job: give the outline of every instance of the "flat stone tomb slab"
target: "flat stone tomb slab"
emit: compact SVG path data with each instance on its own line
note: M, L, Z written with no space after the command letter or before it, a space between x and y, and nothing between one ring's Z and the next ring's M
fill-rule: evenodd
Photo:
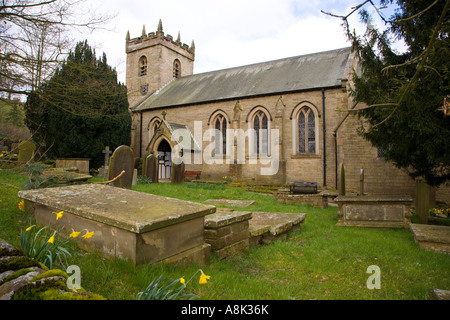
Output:
M337 225L342 226L368 227L381 228L408 228L411 221L410 207L412 202L411 196L395 195L373 195L371 196L338 196L335 200L339 207L338 216L338 221Z
M433 225L417 224L411 224L410 229L414 235L415 242L423 249L428 249L440 252L450 253L450 226Z
M278 239L282 239L286 237L287 233L298 230L300 228L300 224L304 222L307 214L301 213L279 213L257 212L252 212L252 218L249 223L249 230L250 246L256 246L260 244L266 244Z
M209 199L204 202L206 202L211 203L215 205L223 205L232 206L243 207L247 207L255 203L255 201L253 200L240 200L220 199Z
M49 220L54 228L59 228L63 225L66 232L86 230L94 231L94 236L90 239L80 239L80 246L86 250L99 250L108 255L126 258L137 264L169 261L173 263L182 262L191 262L203 264L208 264L210 248L204 241L204 217L215 212L216 208L212 206L170 198L114 187L97 184L88 184L64 187L33 190L19 192L19 197L26 200L27 206L31 203L38 224L48 225ZM63 218L56 221L54 213L60 211L64 211Z

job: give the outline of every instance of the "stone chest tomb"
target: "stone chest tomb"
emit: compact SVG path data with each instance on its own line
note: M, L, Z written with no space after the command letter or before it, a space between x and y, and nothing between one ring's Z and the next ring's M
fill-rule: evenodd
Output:
M335 200L339 207L338 216L338 221L337 225L342 226L368 227L383 228L408 228L411 222L411 216L410 209L412 201L412 197L405 195L372 195L370 196L338 196Z
M161 262L166 263L189 263L208 264L210 255L210 245L204 242L204 217L215 212L216 207L138 192L132 190L97 184L88 184L56 188L52 188L24 191L19 191L19 197L25 200L27 208L31 209L35 216L38 224L47 226L50 220L54 229L64 226L64 231L68 234L73 230L78 231L86 229L95 233L91 239L80 239L80 247L88 251L99 250L106 255L128 259L136 264ZM56 221L54 212L64 211L63 217Z

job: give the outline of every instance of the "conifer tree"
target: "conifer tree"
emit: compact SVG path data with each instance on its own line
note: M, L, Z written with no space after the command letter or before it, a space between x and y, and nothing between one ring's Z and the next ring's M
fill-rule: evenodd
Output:
M37 145L42 147L50 157L91 158L91 166L98 168L102 163L103 155L101 151L107 146L114 148L123 144L129 144L131 128L131 117L128 110L128 103L125 85L117 82L117 72L108 65L105 53L101 58L97 58L94 50L85 42L79 42L63 64L54 74L49 81L45 83L37 90L30 94L25 105L26 118L25 122L33 135L33 139Z
M450 180L450 116L445 113L445 103L449 102L450 94L449 72L450 66L450 39L449 0L379 0L376 5L374 1L365 1L354 7L352 12L346 16L341 16L360 63L361 70L354 75L353 95L356 103L361 102L366 103L366 107L357 106L354 110L361 118L367 121L366 126L361 126L360 133L374 146L383 150L387 160L392 161L397 167L406 169L412 177L423 177L431 185L437 186ZM367 26L365 34L358 35L350 29L348 17L357 11ZM403 41L405 48L401 53L394 49L393 43L399 40ZM394 14L388 18L383 14L384 10L395 8ZM384 31L374 26L375 18L380 18ZM367 5L374 9L372 16L367 9Z

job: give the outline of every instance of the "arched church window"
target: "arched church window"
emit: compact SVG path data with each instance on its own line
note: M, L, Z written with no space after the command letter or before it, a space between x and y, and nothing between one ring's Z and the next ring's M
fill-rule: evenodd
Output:
M316 122L315 115L312 109L308 107L305 107L300 110L298 117L298 153L302 154L309 153L316 153Z
M139 60L139 68L138 73L139 71L139 76L143 76L147 75L147 60L146 56L141 56L141 58Z
M173 67L173 77L175 78L179 78L181 75L181 64L179 60L177 58L174 62Z
M269 119L266 113L259 109L254 115L252 123L253 127L253 150L254 154L259 155L267 155L269 152Z
M220 114L215 118L214 122L215 134L215 154L218 155L220 154L225 155L226 153L226 149L227 141L226 137L227 125L227 119L221 114Z

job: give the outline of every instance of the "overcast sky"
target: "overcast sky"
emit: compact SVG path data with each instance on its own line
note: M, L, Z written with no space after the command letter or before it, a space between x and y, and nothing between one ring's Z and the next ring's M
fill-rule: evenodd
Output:
M130 31L131 38L140 36L144 24L148 33L156 31L160 19L162 20L164 32L176 38L180 31L182 42L190 45L194 39L196 50L196 59L194 65L194 73L199 73L289 57L299 55L340 48L349 46L340 19L327 16L321 10L341 14L350 12L351 7L360 2L356 0L195 0L186 1L177 0L89 0L88 4L96 14L108 13L117 15L105 26L111 31L97 30L92 35L84 34L78 39L87 38L91 46L95 48L98 56L105 51L110 65L117 69L119 81L125 82L126 61L125 46L126 32ZM356 14L353 20L356 26L357 18Z

